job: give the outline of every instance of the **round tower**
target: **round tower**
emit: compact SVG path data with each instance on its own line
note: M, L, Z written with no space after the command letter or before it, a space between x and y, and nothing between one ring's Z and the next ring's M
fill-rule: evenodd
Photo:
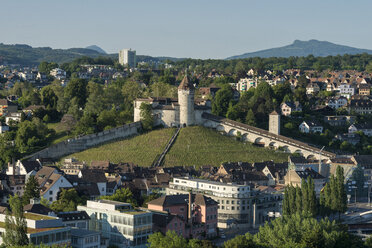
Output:
M194 101L194 89L193 85L189 80L187 75L186 74L178 88L178 101L180 108L179 118L181 127L182 126L186 126L193 125L195 124Z

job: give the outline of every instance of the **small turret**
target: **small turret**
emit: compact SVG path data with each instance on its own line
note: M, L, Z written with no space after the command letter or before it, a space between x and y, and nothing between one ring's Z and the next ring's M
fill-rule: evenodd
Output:
M274 109L274 111L270 113L269 118L269 132L278 135L280 135L280 116Z

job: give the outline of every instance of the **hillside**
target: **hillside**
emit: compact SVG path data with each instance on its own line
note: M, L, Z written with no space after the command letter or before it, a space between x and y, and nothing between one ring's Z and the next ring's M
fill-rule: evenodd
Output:
M312 40L306 41L295 40L292 44L286 46L258 51L230 57L226 59L240 59L254 57L260 57L264 58L273 57L289 57L293 56L298 57L312 55L316 57L332 56L348 54L352 55L365 53L372 54L372 50L363 49L355 48L347 46L340 45L325 41Z
M280 162L287 160L288 155L283 153L277 152L264 148L257 147L250 144L237 141L232 137L223 136L214 130L198 126L195 126L182 129L174 144L165 158L164 165L168 166L185 165L190 166L194 165L198 166L205 165L219 165L225 161L257 161L272 160ZM132 162L139 165L146 166L150 166L157 155L161 153L167 142L175 131L175 129L163 129L157 130L125 140L108 144L70 155L69 157L74 157L81 161L85 161L89 163L93 160L109 160L115 163L120 162Z
M61 63L70 62L75 59L84 56L95 58L100 56L109 57L113 59L118 59L118 54L106 54L104 50L103 50L97 46L93 45L86 48L55 49L48 47L32 47L28 45L20 44L11 45L7 44L0 43L0 64L18 64L24 66L34 66L38 65L42 61ZM182 58L160 57L153 57L145 55L137 55L137 62L161 62L166 60L170 60L175 61L182 60Z

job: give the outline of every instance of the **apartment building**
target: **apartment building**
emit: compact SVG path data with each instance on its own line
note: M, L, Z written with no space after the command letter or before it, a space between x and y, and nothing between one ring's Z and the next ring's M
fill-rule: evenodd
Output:
M125 247L146 247L148 237L152 232L152 213L150 212L134 209L131 204L101 199L94 201L88 200L86 206L78 206L78 211L86 211L90 218L89 223L89 230L101 232L103 238L109 239L109 244L120 248Z
M268 220L271 213L279 213L281 210L282 194L280 193L274 194L262 193L257 190L253 189L248 185L242 185L231 183L224 183L200 179L180 178L174 178L166 190L167 195L186 194L191 190L194 193L201 193L215 200L218 204L218 219L217 225L221 228L226 228L235 225L243 227L255 227L261 224L264 224Z

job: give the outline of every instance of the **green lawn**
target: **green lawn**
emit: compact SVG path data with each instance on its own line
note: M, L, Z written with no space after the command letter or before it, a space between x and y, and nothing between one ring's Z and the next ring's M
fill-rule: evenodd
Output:
M213 165L217 166L226 161L239 161L258 162L272 160L279 162L287 161L289 155L287 154L255 146L249 143L245 143L238 141L233 137L224 136L213 130L199 126L195 126L182 129L174 144L168 153L165 158L164 165L169 166L185 165L188 166ZM160 154L171 137L175 133L176 129L171 128L167 129L161 129L120 141L110 143L67 156L73 157L81 161L86 161L89 165L92 160L108 160L115 163L122 162L132 162L141 166L150 166L158 154Z
M51 146L53 144L55 144L68 139L69 138L73 137L74 136L70 134L69 136L67 133L66 128L65 128L59 123L48 123L47 126L49 129L53 129L57 132L56 133L51 142Z
M198 166L203 165L213 165L217 166L226 161L235 162L244 161L251 162L258 162L272 160L279 162L287 161L289 155L287 154L255 146L249 143L244 143L235 139L235 137L224 136L213 130L203 127L195 126L182 129L174 144L166 156L164 166L172 166L183 165L190 166L194 165Z
M155 130L145 134L136 136L120 141L110 143L67 156L69 157L73 157L81 161L86 161L89 165L92 160L108 160L114 163L125 162L131 162L143 166L150 166L153 162L157 155L161 153L172 136L177 129L171 128L167 129Z

